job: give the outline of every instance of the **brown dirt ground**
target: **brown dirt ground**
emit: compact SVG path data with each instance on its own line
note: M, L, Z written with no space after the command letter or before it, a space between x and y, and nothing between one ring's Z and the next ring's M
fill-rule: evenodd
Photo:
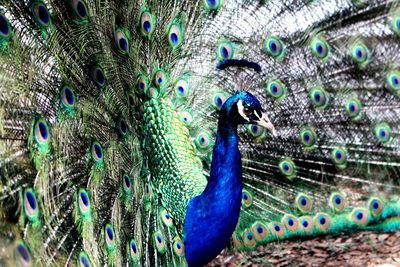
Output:
M250 252L231 253L224 251L206 267L217 266L225 266L229 267L240 266L252 267L257 266L333 266L369 267L371 266L388 267L400 266L400 232L387 233L362 232L350 235L330 236L320 237L304 241L288 241L278 242L263 246L258 247L256 251Z

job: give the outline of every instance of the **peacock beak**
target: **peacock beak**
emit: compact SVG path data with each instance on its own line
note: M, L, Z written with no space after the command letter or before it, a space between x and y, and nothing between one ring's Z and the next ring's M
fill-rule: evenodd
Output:
M257 125L258 125L265 128L270 131L273 136L277 136L277 134L276 130L274 126L269 119L266 113L263 112L261 116L257 122L256 120Z

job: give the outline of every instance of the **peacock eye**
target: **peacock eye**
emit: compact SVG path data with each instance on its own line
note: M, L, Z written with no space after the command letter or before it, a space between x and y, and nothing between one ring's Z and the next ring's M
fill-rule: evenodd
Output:
M178 46L182 44L184 37L184 32L183 25L182 25L178 22L177 22L170 25L168 31L168 40L169 44L172 49L176 49Z
M278 38L273 36L269 36L264 42L264 51L276 59L282 59L284 56L285 50L283 42Z
M32 258L28 249L26 245L22 242L21 242L16 246L15 251L15 257L20 266L31 266L32 262Z
M392 70L387 74L386 79L386 84L387 84L389 89L394 93L398 95L400 94L400 71L396 70Z
M0 37L2 37L8 39L12 30L10 24L8 20L4 15L0 13Z
M374 131L374 133L377 139L383 144L389 144L392 140L392 129L388 123L384 122L382 122L375 126Z
M41 1L32 1L30 7L33 13L35 19L39 26L45 27L49 26L51 21L51 17L48 9L45 4Z
M90 266L90 261L88 256L85 252L81 252L79 255L79 266L82 267L90 267L91 265Z
M248 107L244 107L243 109L243 113L247 116L249 116L253 114L254 110L253 108Z
M315 56L321 60L325 60L327 59L329 55L330 47L328 43L324 39L319 37L316 37L312 40L311 45L311 50L314 56Z
M351 49L350 53L353 60L358 66L362 68L366 67L370 61L370 52L368 48L365 44L361 42L356 42L351 48Z
M154 31L155 29L155 17L148 11L144 11L141 15L140 24L140 28L142 36L146 37L150 37Z
M121 53L126 54L129 52L129 41L125 33L121 30L117 30L115 33L115 41Z
M398 13L395 18L392 21L392 27L393 31L399 35L400 35L400 16Z
M219 44L217 54L219 60L225 60L232 59L234 56L234 46L233 42L230 42L226 41L228 42L223 42Z
M94 82L98 87L102 88L105 86L106 82L106 78L104 72L101 67L95 66L91 68L91 77Z
M80 0L73 0L72 3L73 9L76 15L81 19L86 19L88 15L87 7L84 1Z

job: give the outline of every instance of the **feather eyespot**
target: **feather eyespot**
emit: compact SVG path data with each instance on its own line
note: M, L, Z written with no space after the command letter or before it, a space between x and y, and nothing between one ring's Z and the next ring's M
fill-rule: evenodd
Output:
M131 108L134 108L135 106L135 98L133 94L128 94L128 103Z
M256 240L254 236L254 234L251 229L247 229L243 232L242 236L243 244L244 244L246 248L250 248L251 249L255 247L256 245Z
M242 205L244 205L246 207L250 207L252 205L253 201L253 197L251 193L244 189L243 188L242 195Z
M296 198L295 202L297 207L300 211L304 213L308 213L311 210L312 206L312 202L311 198L307 195L302 193L299 193Z
M168 77L167 73L163 70L159 69L154 73L153 80L154 84L157 88L162 89L166 87L168 81Z
M279 163L279 168L282 174L286 176L289 180L294 180L292 179L296 177L296 166L292 160L288 158L284 158L286 159L282 159Z
M389 144L392 140L392 129L387 122L383 122L378 124L374 127L374 133L379 142L380 142L383 144Z
M392 20L392 25L391 25L394 32L398 35L400 35L400 14L395 14L394 18Z
M211 11L217 11L221 8L223 0L204 0L206 10Z
M348 155L347 151L345 147L335 147L337 148L333 148L331 153L331 157L335 165L340 169L344 169L347 167Z
M367 46L363 43L359 41L359 42L354 43L352 47L351 48L351 56L354 62L361 68L363 68L367 66L370 60L370 52Z
M279 163L279 168L282 174L284 174L287 178L291 180L296 177L296 166L294 162L290 159L288 158L284 158L286 159L282 159Z
M89 257L88 257L87 253L83 252L80 252L79 254L79 258L78 265L81 267L89 267L91 266Z
M168 40L169 44L172 49L175 49L182 44L184 37L184 33L183 26L179 23L172 23L169 28L168 33Z
M356 224L360 226L364 226L368 224L370 215L368 211L369 210L367 210L363 208L354 208L351 214L351 218Z
M103 160L103 149L101 145L97 142L93 142L91 146L91 156L94 161L99 162Z
M238 249L242 247L243 245L243 243L241 235L235 231L232 235L232 240L235 247L236 248Z
M314 224L316 227L318 229L323 232L326 232L330 227L331 222L331 218L329 214L323 213L319 213L315 215L314 220Z
M351 119L356 120L360 119L361 118L362 106L360 101L356 98L352 98L346 101L345 108L346 112Z
M31 223L33 223L38 222L39 218L39 211L38 204L35 192L30 188L29 188L24 191L24 211L25 215Z
M153 243L158 252L162 254L163 253L166 251L166 246L164 240L164 238L160 230L157 230L153 235Z
M133 260L137 259L139 255L139 252L138 247L136 242L133 239L129 242L128 247L129 245L129 250L128 248L130 258Z
M8 19L2 14L0 12L0 37L7 39L9 39L11 35L12 30Z
M86 218L90 215L91 210L90 209L90 199L88 194L86 190L82 189L79 189L78 194L78 198L77 202L79 208L80 214Z
M129 175L125 174L122 177L122 183L124 192L126 195L130 195L132 191L132 184L131 177Z
M389 71L386 77L386 83L388 87L394 94L399 95L400 95L400 72L397 70L393 70Z
M309 148L311 148L316 144L317 138L316 134L313 128L309 127L306 127L302 129L300 133L300 139L304 147Z
M127 34L123 31L119 29L115 31L115 41L120 52L124 54L130 53L129 52L129 41L127 37Z
M304 232L309 233L312 231L313 227L313 222L311 217L309 216L303 216L299 218L299 223L300 227Z
M143 74L139 74L137 78L136 88L138 93L143 94L147 91L149 86L149 82L148 78L144 75Z
M267 237L268 236L268 232L267 228L265 224L260 222L255 222L252 227L252 231L256 240L256 241L260 242L264 241Z
M201 132L196 136L195 141L196 148L201 151L208 150L211 146L211 134L208 132L202 131L204 132Z
M101 67L96 66L91 69L91 77L94 83L100 88L104 87L106 83L106 78L103 71Z
M33 265L32 258L27 246L26 246L24 242L20 241L16 247L14 252L14 256L17 263L18 262L20 266L26 267L31 266Z
M75 14L81 19L86 19L88 16L88 10L85 2L81 0L72 0L72 6Z
M116 248L115 233L112 224L106 224L104 231L105 243L107 251L110 252L114 251Z
M151 193L149 183L146 183L145 186L145 194L148 195Z
M380 198L376 197L371 197L368 203L368 205L369 209L374 216L378 216L383 213L382 212L384 207L384 203L383 202Z
M217 54L219 61L232 59L234 56L234 52L235 52L234 48L234 44L231 42L223 42L218 45L218 49Z
M220 110L227 99L227 95L223 93L217 93L212 96L212 105L216 110Z
M247 127L247 132L254 138L263 137L265 134L265 129L257 125L253 124L249 124Z
M328 103L328 95L324 89L322 87L318 86L313 88L312 88L309 95L310 95L311 101L314 107L323 109L327 107Z
M366 52L365 48L361 46L357 46L353 48L352 55L354 60L358 62L362 62L366 60L367 53Z
M164 208L160 213L160 215L161 219L166 226L169 227L173 226L173 222L172 217Z
M173 246L174 252L176 256L180 257L184 256L184 244L181 239L180 239L176 237L174 240Z
M129 127L124 119L119 119L118 122L117 127L118 125L118 131L121 136L126 136L128 134L129 128Z
M277 37L273 36L269 36L264 42L264 50L267 54L271 55L274 59L278 59L279 60L283 58L285 53L285 47L282 41Z
M315 37L311 42L311 50L313 55L321 60L327 60L329 56L330 48L329 43L328 45L327 41L320 37Z
M75 95L73 90L69 86L65 85L61 88L60 93L60 98L62 103L65 108L73 108L75 104Z
M191 126L191 125L193 121L193 117L191 113L192 112L190 112L186 110L187 111L182 111L179 116L180 121L181 121L187 126Z
M47 27L50 25L51 21L51 17L47 7L46 6L43 2L38 0L39 1L32 1L30 5L30 7L37 23L40 25L38 26Z
M329 205L331 208L333 210L337 212L343 211L346 206L347 202L345 198L342 194L335 192L331 194L329 200Z
M140 28L142 36L147 38L151 36L153 33L155 29L155 26L156 20L154 15L148 11L144 11L141 13L140 24Z
M284 98L286 95L287 90L283 83L281 81L277 80L272 80L274 81L269 81L266 86L267 92L272 98L276 100L280 100Z
M49 127L47 123L43 118L39 118L35 123L34 130L34 134L36 142L40 145L44 144L49 142L50 136L50 132Z
M186 98L188 97L190 93L190 89L188 81L184 79L181 79L176 82L174 87L176 95L179 97Z
M273 235L278 238L283 238L285 235L285 230L284 225L278 222L272 222L268 224L269 229L272 235Z
M286 228L289 232L294 233L297 231L299 224L298 220L295 216L288 214L286 214L282 217L281 222Z

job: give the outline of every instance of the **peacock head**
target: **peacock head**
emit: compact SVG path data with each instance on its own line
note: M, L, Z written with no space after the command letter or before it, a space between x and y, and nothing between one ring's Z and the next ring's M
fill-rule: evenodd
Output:
M274 135L276 135L276 131L274 126L269 119L267 115L262 108L261 104L257 98L250 93L246 91L237 91L234 95L227 99L227 100L221 108L221 112L225 112L232 122L236 124L256 124L267 129Z

